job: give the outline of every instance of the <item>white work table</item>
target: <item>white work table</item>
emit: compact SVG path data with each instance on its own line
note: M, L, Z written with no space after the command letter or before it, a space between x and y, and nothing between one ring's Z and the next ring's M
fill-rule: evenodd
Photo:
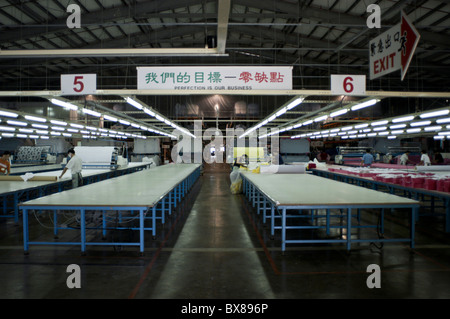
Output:
M171 164L157 167L149 170L145 170L77 188L28 201L19 205L23 211L24 225L24 249L27 254L29 244L50 245L72 245L77 244L81 246L81 250L84 254L87 245L112 245L111 243L101 242L86 242L85 210L104 212L109 211L127 211L131 214L138 212L139 227L131 228L140 231L140 241L135 243L113 243L117 245L139 246L142 255L144 248L144 230L151 230L154 238L156 234L156 219L161 219L164 224L164 215L167 210L170 215L172 204L175 208L177 203L199 177L200 169L200 164ZM56 236L59 229L65 229L57 225L57 215L60 211L73 210L80 212L81 242L77 243L59 242L30 242L28 231L28 212L49 210L54 212L54 232ZM151 219L151 227L144 227L145 219ZM103 218L103 234L106 235L106 218ZM157 208L161 213L161 217L157 217Z
M390 205L415 204L418 203L413 200L392 195L378 192L348 184L340 183L329 179L323 178L308 174L255 174L246 172L244 175L250 182L262 192L278 206L291 206L306 205L310 206L319 205L345 205L352 206L386 204Z
M346 210L347 225L345 227L350 234L352 227L360 227L351 225L352 209L367 209L382 209L381 215L384 220L384 209L395 208L408 208L412 209L411 218L411 236L407 239L371 239L370 242L408 241L414 247L415 218L420 203L414 200L359 187L308 174L256 174L248 172L241 173L244 183L244 193L253 205L257 207L258 213L262 210L266 220L266 210L270 211L271 227L271 233L273 237L275 229L282 229L282 248L284 252L286 243L314 243L325 242L330 243L337 242L346 243L348 251L352 242L365 242L370 241L365 239L351 239L351 235L345 239L337 240L333 239L319 240L286 240L286 229L315 228L311 226L291 226L287 224L287 210L296 211L325 209L327 214L323 216L327 221L326 228L329 233L329 223L331 215L329 210ZM275 210L280 211L281 227L275 227Z
M181 165L166 165L143 171L138 174L131 174L116 178L103 181L99 183L92 184L43 197L20 204L21 207L39 205L64 207L65 206L103 207L116 206L126 206L153 207L163 197L183 180L189 176L200 165L194 165L185 164Z
M18 205L20 196L34 192L33 197L38 196L42 196L51 192L62 192L66 186L70 186L71 176L71 172L69 169L61 179L53 181L0 181L0 195L3 199L4 215L0 215L0 217L14 217L16 224L18 221ZM98 181L102 178L108 178L123 175L138 170L149 167L149 163L129 163L128 167L119 168L115 170L105 169L83 169L82 173L85 184L92 183ZM59 170L48 171L33 174L36 176L55 177L59 177L62 172L61 165ZM6 215L8 197L13 197L14 215ZM23 175L28 171L24 171L22 175Z

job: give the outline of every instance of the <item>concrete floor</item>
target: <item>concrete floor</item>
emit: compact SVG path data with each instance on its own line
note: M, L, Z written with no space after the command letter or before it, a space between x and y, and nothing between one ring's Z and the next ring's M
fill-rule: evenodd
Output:
M159 231L157 239L146 238L146 250L144 256L139 255L136 247L108 247L90 246L86 256L81 256L79 247L57 246L31 246L29 256L23 254L21 225L16 225L10 220L0 219L0 298L71 298L200 299L263 299L360 298L450 298L450 235L443 232L443 218L421 218L417 226L416 250L412 251L405 244L387 244L381 249L366 244L352 245L352 250L349 254L343 245L290 245L285 253L281 254L279 238L269 239L267 228L241 195L231 195L229 189L229 170L227 166L212 165L205 168L205 172L187 197ZM40 220L41 225L31 218L31 238L51 238L50 221L43 216ZM81 289L69 289L65 283L69 275L66 271L69 264L78 264L81 268ZM381 288L368 289L366 283L369 274L366 267L371 264L378 264L381 269ZM408 228L402 225L402 211L386 224L386 232L407 234ZM136 235L128 230L109 235L118 238L131 238ZM76 232L70 231L70 236L76 236ZM365 218L375 218L369 214Z

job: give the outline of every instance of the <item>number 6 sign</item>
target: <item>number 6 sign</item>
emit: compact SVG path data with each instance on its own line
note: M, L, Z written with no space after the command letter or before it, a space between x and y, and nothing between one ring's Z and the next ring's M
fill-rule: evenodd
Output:
M331 93L334 95L366 95L366 75L331 75Z
M61 90L63 95L79 95L94 94L96 91L96 74L71 74L67 75L61 75Z

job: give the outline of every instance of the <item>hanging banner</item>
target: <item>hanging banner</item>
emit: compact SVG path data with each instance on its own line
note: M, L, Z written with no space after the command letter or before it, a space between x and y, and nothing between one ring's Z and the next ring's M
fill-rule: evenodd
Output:
M274 67L260 66L234 66L230 67L218 66L195 66L193 67L137 67L137 86L138 90L292 90L292 66L278 66Z
M420 38L420 35L409 20L405 13L402 10L401 17L401 23L399 23L377 37L370 41L369 46L370 79L372 80L395 71L401 70L401 80L403 80L409 67L411 61Z

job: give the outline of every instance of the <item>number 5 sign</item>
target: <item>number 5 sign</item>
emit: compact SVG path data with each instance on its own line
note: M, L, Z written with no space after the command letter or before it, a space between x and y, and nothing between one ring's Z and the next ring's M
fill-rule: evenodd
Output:
M366 95L366 75L331 75L331 91L332 95Z
M96 74L71 74L67 75L61 75L61 90L63 95L79 95L94 94L96 91Z

